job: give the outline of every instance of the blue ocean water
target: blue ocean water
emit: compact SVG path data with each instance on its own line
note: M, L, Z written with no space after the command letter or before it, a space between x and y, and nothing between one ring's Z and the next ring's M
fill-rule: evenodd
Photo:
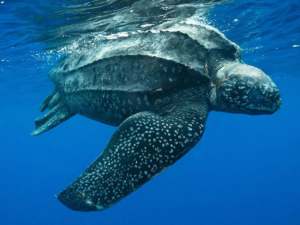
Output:
M38 110L41 101L52 91L54 86L47 77L47 73L58 61L61 56L73 50L75 44L88 34L92 34L97 29L102 29L108 32L117 32L130 29L117 21L113 28L106 25L97 26L92 19L104 12L109 13L119 8L126 7L125 1L71 1L5 0L0 2L0 141L1 156L0 160L1 182L0 224L190 224L300 224L300 137L298 129L300 125L299 115L300 105L299 91L300 77L300 2L296 0L285 1L271 0L227 1L213 5L205 14L199 13L199 18L223 32L227 38L235 42L243 48L243 61L265 71L275 82L281 91L282 99L282 108L272 116L251 116L212 112L209 116L204 136L194 149L169 169L111 208L102 212L84 213L72 211L60 203L55 196L74 180L101 152L115 129L80 116L76 116L52 130L37 137L28 136L34 128L34 119L42 114ZM82 26L77 27L71 26L83 22L95 25L90 29L81 30Z

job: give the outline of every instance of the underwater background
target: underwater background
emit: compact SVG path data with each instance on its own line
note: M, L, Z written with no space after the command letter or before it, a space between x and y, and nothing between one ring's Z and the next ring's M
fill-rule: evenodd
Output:
M280 1L276 0L196 1L172 0L164 1L126 0L70 1L49 0L45 1L31 0L0 0L0 173L0 224L123 224L229 224L288 224L295 225L300 224L300 95L300 0ZM53 68L63 55L73 51L83 51L97 41L103 35L142 29L144 24L160 24L161 7L165 10L164 18L178 20L188 14L191 18L218 28L228 39L237 43L243 50L243 62L260 68L271 77L281 91L282 101L281 110L270 116L252 116L214 112L210 113L203 138L189 153L166 171L114 206L102 212L83 213L72 211L60 203L55 196L81 174L84 170L101 152L116 128L93 121L78 115L72 118L54 129L37 137L29 137L34 128L34 119L42 115L38 109L42 101L52 90L54 86L47 76L48 71ZM127 12L130 8L145 2L149 5L148 15L142 12L134 18ZM191 15L189 2L198 5Z

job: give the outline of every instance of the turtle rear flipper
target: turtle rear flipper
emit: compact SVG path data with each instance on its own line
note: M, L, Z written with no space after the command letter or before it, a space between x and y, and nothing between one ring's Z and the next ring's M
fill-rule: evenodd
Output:
M39 108L40 111L43 112L48 108L49 108L49 104L50 102L56 95L59 96L58 92L57 91L55 87L51 94L46 97L42 103Z
M52 93L44 100L40 107L40 111L42 111L42 112L48 108L49 108L49 112L42 116L36 119L35 122L36 126L34 131L31 133L31 137L42 133L47 131L51 129L70 118L76 114L70 110L68 106L64 104L58 92L57 92L55 88Z

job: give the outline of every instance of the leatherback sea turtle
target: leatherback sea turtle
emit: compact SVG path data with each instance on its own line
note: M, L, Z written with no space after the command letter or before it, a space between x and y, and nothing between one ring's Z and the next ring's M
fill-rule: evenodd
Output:
M241 60L241 50L236 44L228 40L216 29L210 26L187 22L148 31L107 36L106 40L94 44L92 48L85 52L70 54L64 57L55 68L50 71L49 76L56 86L53 92L45 99L40 108L41 112L49 107L49 112L35 121L36 127L31 135L37 135L52 128L73 116L79 114L97 121L118 127L100 156L71 184L57 196L58 200L73 210L84 211L103 210L115 204L172 165L196 145L203 135L208 114L212 110L253 115L274 113L281 105L280 93L270 78L257 68L244 64Z

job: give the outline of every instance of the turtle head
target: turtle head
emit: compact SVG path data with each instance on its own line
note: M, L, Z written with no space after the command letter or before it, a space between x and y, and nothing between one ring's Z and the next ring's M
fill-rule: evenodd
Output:
M265 73L259 69L248 65L234 62L223 65L216 73L213 80L212 89L210 99L213 109L220 111L225 111L235 113L242 113L254 115L265 114L272 114L280 108L281 102L280 93L277 87Z

